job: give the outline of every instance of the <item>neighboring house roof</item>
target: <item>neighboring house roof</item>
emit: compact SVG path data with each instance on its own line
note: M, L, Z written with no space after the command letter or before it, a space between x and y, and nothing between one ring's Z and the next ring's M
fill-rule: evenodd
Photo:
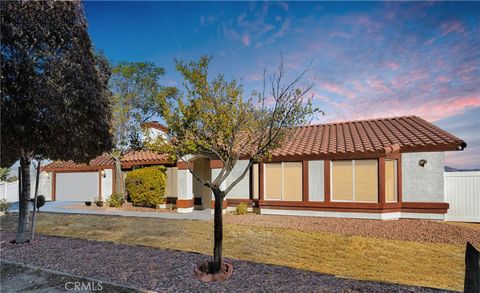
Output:
M123 167L128 168L132 166L138 165L153 164L166 164L171 163L167 154L160 154L149 151L142 150L140 151L130 151L124 155L121 161Z
M160 130L164 132L167 132L168 130L169 129L165 126L161 124L157 121L151 121L149 122L143 122L141 126L145 128L152 128Z
M47 171L51 171L66 170L70 169L75 170L79 170L113 168L114 166L114 162L110 155L106 154L102 154L96 158L91 160L89 164L77 164L72 161L59 161L53 162L43 167L42 170ZM132 166L145 165L163 164L167 164L171 163L167 155L163 154L158 154L147 150L143 150L137 151L131 150L126 153L121 160L121 164L123 168L131 168Z
M390 152L399 149L403 152L428 151L444 151L464 149L467 144L462 140L417 116L404 116L400 117L340 122L334 123L304 126L294 129L290 139L283 146L272 153L272 157L299 156L340 155L344 154Z

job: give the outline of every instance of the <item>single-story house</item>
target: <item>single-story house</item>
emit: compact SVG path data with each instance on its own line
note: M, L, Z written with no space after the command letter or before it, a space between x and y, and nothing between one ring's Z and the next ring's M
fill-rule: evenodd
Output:
M350 121L304 126L294 129L287 142L280 148L274 151L270 160L253 165L249 173L227 196L223 206L229 210L244 201L251 210L263 214L296 215L385 219L414 218L443 220L449 206L444 197L444 151L464 150L466 143L462 140L417 116L403 116L390 118ZM86 200L82 196L106 196L114 190L112 174L113 164L105 155L95 159L87 166L77 165L71 162L55 162L43 168L52 176L52 194L55 200ZM167 165L167 202L175 204L178 212L184 213L212 207L212 193L194 178L183 161L174 163L168 162L167 157L146 151L128 153L122 161L122 167L126 170L140 166L160 164ZM221 161L192 156L189 160L195 171L207 178L216 176L222 166ZM236 179L249 161L240 159L227 180L226 184ZM149 127L161 128L156 122Z

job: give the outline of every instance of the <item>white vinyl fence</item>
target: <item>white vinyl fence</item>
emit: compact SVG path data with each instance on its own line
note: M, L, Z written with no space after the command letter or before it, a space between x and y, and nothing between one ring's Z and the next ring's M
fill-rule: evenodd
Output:
M18 189L18 180L13 182L8 182L0 181L0 199L5 198L7 199L7 202L18 202L19 198ZM39 180L39 189L38 194L45 196L46 200L51 200L51 178L49 174L45 172L41 172ZM34 174L31 177L31 196L33 197L35 190L35 178Z
M15 182L0 182L0 199L2 199L6 198L7 202L14 202L18 201L18 181L13 181Z
M480 172L444 172L444 180L445 196L446 200L450 205L448 212L446 216L446 220L453 221L480 222Z

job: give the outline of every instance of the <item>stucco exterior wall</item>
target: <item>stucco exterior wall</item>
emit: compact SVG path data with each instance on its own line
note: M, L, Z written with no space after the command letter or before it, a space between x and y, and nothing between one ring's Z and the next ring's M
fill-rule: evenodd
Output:
M422 152L420 153L402 153L402 184L403 202L445 202L444 193L444 152ZM424 167L419 166L419 161L424 158L427 162Z
M102 187L101 185L102 193L102 197L104 200L109 199L112 193L113 183L113 170L111 169L105 169L105 177L102 176L101 181L102 179Z
M308 162L308 175L309 201L324 201L324 160L313 160Z
M193 198L192 181L192 175L189 170L178 170L178 188L177 186L178 194L178 199L186 199L188 200Z
M210 180L211 176L211 172L209 162L209 160L202 158L200 158L194 161L194 171L196 175L205 180ZM202 184L197 178L193 177L193 194L195 198L203 198L207 196L210 192L210 188L207 187Z
M250 195L250 171L245 176L229 193L226 198L229 199L249 199ZM229 175L226 180L226 186L228 186L234 182L238 177L240 177L243 172L248 165L249 161L247 160L239 160Z
M167 177L167 182L166 187L165 196L170 197L177 197L178 193L178 189L177 191L178 186L177 181L178 183L178 168L176 167L167 167L166 175Z

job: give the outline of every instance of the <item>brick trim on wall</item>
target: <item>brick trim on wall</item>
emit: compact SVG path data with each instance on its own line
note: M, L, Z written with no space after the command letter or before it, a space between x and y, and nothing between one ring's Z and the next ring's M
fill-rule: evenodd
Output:
M188 168L187 163L183 161L179 161L178 163L177 161L177 166L178 170L188 170ZM188 162L188 164L192 170L194 167L194 162Z
M377 203L355 203L333 202L328 203L322 202L305 202L297 201L299 202L276 201L259 201L259 207L262 209L282 209L301 210L324 211L353 212L378 213L395 212L429 213L440 214L445 214L449 207L448 203L426 202L393 203L387 203L383 204Z
M177 199L176 202L176 207L179 208L187 208L194 207L194 200L192 199L187 199L189 200L183 199Z
M382 204L386 203L385 184L385 159L386 158L382 157L378 159L378 172L377 177L378 175L378 201L381 205Z
M222 209L226 209L228 206L228 202L227 200L223 200L222 205ZM215 207L215 200L212 200L211 204L211 208L214 209Z
M55 201L56 199L56 172L52 172L52 184L51 189L52 187L52 192L51 197L52 195L52 201Z
M330 203L331 201L331 191L330 182L331 182L330 178L331 174L330 173L331 161L329 160L324 160L324 202L326 203Z
M309 201L309 180L308 165L308 161L303 159L302 164L302 201L306 202Z
M223 162L220 160L210 160L210 168L213 169L219 169L223 168Z

